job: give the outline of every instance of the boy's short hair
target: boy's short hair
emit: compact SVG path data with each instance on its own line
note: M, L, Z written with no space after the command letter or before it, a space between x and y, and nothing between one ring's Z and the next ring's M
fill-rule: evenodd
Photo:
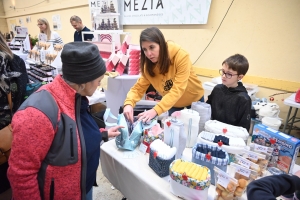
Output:
M227 68L234 70L232 71L237 71L237 74L240 75L245 75L247 72L249 68L249 64L248 61L243 55L239 54L234 54L236 55L231 56L225 60L223 61L222 65L225 64L229 67Z

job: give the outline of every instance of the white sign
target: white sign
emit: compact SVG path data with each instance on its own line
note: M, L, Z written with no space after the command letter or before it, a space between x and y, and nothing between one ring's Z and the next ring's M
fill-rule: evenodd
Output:
M122 0L122 12L123 25L131 25L138 24L136 25L147 24L206 24L208 20L208 16L211 3L211 0Z
M119 5L118 0L89 0L90 15L92 20L92 24L91 29L94 30L107 30L111 31L120 30L122 29L122 26L120 26L120 18Z
M62 29L61 18L60 20L60 15L53 15L52 17L53 25L53 29L56 30L61 30Z

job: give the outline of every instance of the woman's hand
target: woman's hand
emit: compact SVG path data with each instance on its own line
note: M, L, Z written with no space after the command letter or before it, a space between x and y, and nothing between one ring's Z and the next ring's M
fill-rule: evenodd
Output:
M119 135L120 133L118 129L121 128L125 128L122 126L114 126L116 127L112 127L107 130L108 134L108 138L113 137L115 137Z
M155 110L153 109L151 109L149 110L139 114L138 116L139 120L142 120L144 122L148 122L154 118L157 114Z
M123 113L126 119L131 123L133 123L133 107L130 105L126 105L123 109Z

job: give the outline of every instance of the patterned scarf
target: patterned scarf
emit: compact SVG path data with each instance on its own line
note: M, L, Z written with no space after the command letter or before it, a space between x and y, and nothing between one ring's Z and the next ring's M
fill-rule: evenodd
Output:
M11 78L16 77L18 77L22 74L19 72L15 72L11 71L9 63L7 58L6 57L5 53L1 52L0 53L0 87L6 94L10 93L10 82Z

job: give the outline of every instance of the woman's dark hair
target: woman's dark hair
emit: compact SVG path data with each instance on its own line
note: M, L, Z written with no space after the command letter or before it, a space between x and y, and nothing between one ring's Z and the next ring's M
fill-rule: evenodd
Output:
M141 73L144 74L144 70L147 70L148 74L152 77L156 76L155 75L153 71L154 67L156 64L152 62L146 57L144 52L142 48L142 42L153 42L158 44L159 46L159 56L157 64L159 68L160 74L165 74L169 71L170 60L168 51L168 47L164 37L161 31L156 27L151 27L142 31L140 37L141 57L140 67L141 69Z

